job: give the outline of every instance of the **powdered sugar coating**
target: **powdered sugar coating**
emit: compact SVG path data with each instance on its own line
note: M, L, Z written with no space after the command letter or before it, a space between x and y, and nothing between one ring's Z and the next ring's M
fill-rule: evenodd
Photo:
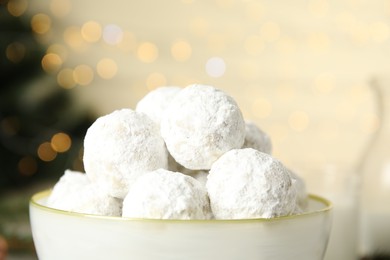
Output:
M223 92L211 86L194 84L187 87L182 90L176 95L171 104L167 109L164 114L161 121L161 133L166 143L169 152L178 163L189 169L210 169L212 163L226 152L232 149L242 147L245 136L245 123L240 110L235 101L229 96Z
M206 190L202 186L198 181L193 178L177 172L173 172L163 169L160 169L147 173L141 176L132 186L128 194L125 198L123 204L123 217L161 219L207 219L211 218L211 214L209 202Z
M269 155L251 148L244 149L235 149L228 152L222 156L213 164L209 174L206 186L209 194L211 208L216 219L236 219L259 218L269 218L293 214L296 208L296 190L294 186L288 170L280 162Z
M136 107L136 111L144 113L149 116L149 118L159 125L160 125L161 118L164 112L170 104L171 101L181 89L180 87L170 86L163 86L155 89L147 94L137 103Z
M146 172L161 168L167 168L167 158L168 154L163 140L159 133L159 130L156 124L144 114L136 112L130 109L124 109L115 111L110 114L100 117L91 125L86 134L84 141L84 165L86 173L92 182L96 183L106 192L115 197L121 198L125 197L131 184L140 176Z
M246 133L245 137L245 141L244 144L242 148L252 148L265 153L271 154L272 152L272 143L270 137L254 123L249 121L246 121L245 128Z
M291 176L291 177L294 181L295 186L297 191L297 203L299 207L298 211L301 210L301 211L305 210L308 204L308 195L306 187L306 184L303 178L302 178L297 174L294 172L290 170L289 172Z
M66 170L64 174L55 185L47 201L47 206L62 210L88 214L92 214L110 216L121 216L122 201L102 192L98 187L90 182L86 174L76 171Z

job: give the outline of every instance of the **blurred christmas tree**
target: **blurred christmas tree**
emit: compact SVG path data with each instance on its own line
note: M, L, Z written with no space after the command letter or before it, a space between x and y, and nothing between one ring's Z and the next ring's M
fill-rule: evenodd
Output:
M41 183L53 183L62 175L65 169L83 170L82 161L82 141L87 128L91 123L86 113L75 106L69 91L58 86L55 76L46 73L42 68L42 60L46 52L47 47L37 41L30 24L31 18L23 13L23 5L27 5L28 1L6 0L0 0L0 236L4 236L8 242L11 250L18 253L33 250L30 228L28 222L28 203L30 194L24 190Z
M63 173L64 169L69 168L81 170L80 151L84 134L91 122L87 118L86 113L82 113L73 105L69 91L58 86L55 77L44 72L41 65L41 61L45 54L45 47L38 43L31 29L29 17L15 15L11 6L15 1L0 1L0 151L0 192L9 189L20 187L38 180L47 179L56 179Z

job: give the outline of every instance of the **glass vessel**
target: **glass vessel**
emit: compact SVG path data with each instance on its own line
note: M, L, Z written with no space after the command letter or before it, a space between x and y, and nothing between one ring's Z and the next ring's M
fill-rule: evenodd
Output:
M380 122L379 128L368 147L362 161L361 170L362 181L361 186L360 225L360 253L362 257L373 257L376 255L390 255L390 77L381 77L375 79L370 83L374 94L377 99L378 111Z

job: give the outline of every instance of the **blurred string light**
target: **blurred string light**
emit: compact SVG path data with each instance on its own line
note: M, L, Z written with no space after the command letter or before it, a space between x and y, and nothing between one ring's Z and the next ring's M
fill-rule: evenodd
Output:
M18 118L13 116L11 116L4 118L1 122L1 129L3 133L9 136L13 136L15 135L19 132L20 128L20 122Z
M51 146L55 152L62 153L67 151L70 149L72 142L70 137L68 134L61 132L52 136L51 141Z
M71 10L71 2L68 0L51 0L50 5L50 9L54 16L58 18L63 18L68 15Z
M169 39L172 43L168 46L143 38L135 32L127 31L119 25L111 23L105 24L92 20L87 21L77 26L68 26L63 33L64 44L60 43L51 46L42 60L42 68L49 73L57 73L57 81L60 86L67 89L89 85L97 78L109 80L117 76L123 65L116 59L106 54L97 58L94 64L76 64L71 67L63 67L68 58L68 53L72 51L83 52L88 50L93 44L110 45L110 50L116 50L121 54L130 54L125 57L139 62L149 64L156 62L160 58L169 56L173 61L181 63L190 62L194 59L196 47L203 46L207 57L202 57L205 62L201 64L208 77L219 78L227 75L226 54L233 44L239 44L240 49L245 55L234 63L229 63L229 72L233 71L241 80L253 82L266 75L259 57L265 56L269 50L281 57L276 69L283 79L295 78L300 70L294 56L303 49L315 53L325 53L334 47L334 35L326 30L317 30L311 28L299 35L289 34L281 20L270 20L267 3L254 1L214 0L216 7L222 9L237 7L243 12L244 22L254 27L249 32L237 23L227 24L225 28L234 28L225 32L218 29L218 25L207 14L192 16L185 22L188 29L188 35L180 35L181 39ZM390 37L390 29L387 21L366 20L351 10L332 10L328 0L309 0L305 6L310 17L319 21L333 14L337 32L355 46L387 43ZM171 75L170 77L163 70L146 73L144 88L151 90L168 83L183 85L198 82L198 79L183 75ZM336 88L334 75L327 72L323 72L315 76L312 83L313 90L319 95L328 95ZM251 116L258 118L268 118L273 111L272 100L255 97L248 106ZM297 111L291 114L285 128L298 132L306 131L311 124L307 111ZM50 8L52 15L59 18L67 15L72 11L71 0L51 0ZM32 21L37 35L43 35L51 30L51 18L44 14L38 14ZM276 87L276 97L282 102L292 101L296 95L295 86L289 85L288 82ZM9 7L15 15L23 13L23 4L16 8ZM196 4L195 0L179 0L182 5ZM384 11L390 13L390 1L386 0L384 4ZM18 61L18 56L12 55L11 46L8 59ZM369 129L369 123L362 123L362 128ZM356 5L358 1L349 1L351 6ZM279 129L281 139L286 134ZM23 51L13 51L20 55ZM15 2L28 3L21 0ZM16 45L13 49L21 48Z
M194 35L198 37L202 37L206 36L210 29L209 28L210 26L209 22L206 18L202 17L196 17L190 21L189 28L191 33Z
M298 110L299 111L293 111L290 115L288 119L288 122L291 129L297 132L301 132L305 130L309 125L310 120L308 115L307 112Z
M329 35L325 33L321 32L316 32L308 35L307 39L307 43L310 49L320 52L327 51L330 47L331 41Z
M18 171L24 176L30 176L36 173L38 168L37 162L36 159L31 156L25 156L19 160L17 167L18 167Z
M43 161L48 162L52 161L57 157L57 153L52 147L50 142L45 142L41 144L40 144L37 150L37 154L39 158Z
M329 4L327 0L313 0L309 2L308 7L309 12L313 15L318 17L322 17L328 14L329 8Z
M260 22L266 10L265 11L265 6L261 3L257 1L250 1L246 3L246 16L250 21L255 22Z
M275 22L269 21L264 23L263 23L260 29L260 34L264 40L271 43L276 41L279 39L281 32L280 25Z
M390 30L388 24L381 22L378 21L371 24L370 25L370 30L371 36L374 42L379 43L383 43L389 39L390 34Z
M48 73L53 73L57 72L60 68L63 62L60 56L54 53L47 53L42 59L41 64L43 69Z
M57 82L59 85L60 86L66 89L70 89L76 86L76 82L74 79L73 75L73 70L70 68L62 68L57 75Z
M16 41L16 42L11 43L7 46L6 51L6 55L7 59L14 63L18 63L19 62L24 58L26 51L26 47L21 43Z
M34 32L38 34L44 34L48 32L51 28L51 19L48 15L41 13L37 13L39 14L34 15L31 20L31 27Z
M137 49L137 56L140 61L146 63L151 63L155 61L158 57L159 54L157 46L154 43L150 42L141 42Z
M83 38L85 41L93 43L99 41L102 35L102 28L101 26L98 22L94 21L89 21L85 23L84 23L81 28L81 34Z
M190 44L187 41L183 40L178 40L172 44L171 51L171 53L173 57L175 60L180 62L187 61L191 56L192 52L192 48Z
M92 81L94 77L94 72L91 67L85 64L81 64L77 66L76 66L74 70L73 71L73 75L74 81L78 84L82 86L86 86L90 84Z
M63 62L66 61L66 60L68 56L68 52L67 48L63 45L59 44L51 44L47 49L46 53L52 53L58 55Z
M335 78L332 74L328 73L322 73L315 78L314 86L316 91L321 94L328 94L334 89L335 85L334 80L335 82Z
M7 5L7 11L12 15L16 17L18 17L24 14L28 6L28 1L26 0L11 0L13 1L9 1Z
M273 110L271 102L267 99L262 97L255 98L252 104L251 111L254 116L255 117L259 119L264 119L270 116Z
M52 161L57 158L58 153L62 153L66 152L70 149L72 142L72 141L69 135L65 133L61 132L57 133L52 136L50 141L46 141L40 144L37 149L37 154L39 158L43 161L48 162Z
M104 79L110 79L114 77L117 73L118 72L118 68L117 63L113 60L109 58L103 58L98 62L96 66L96 70L99 76Z
M205 68L207 74L212 77L216 78L220 77L224 75L226 70L226 65L224 59L220 57L211 57L206 61Z
M74 50L80 52L87 50L87 45L83 38L81 31L81 28L76 26L70 26L66 28L63 34L63 37L66 44Z
M115 45L119 44L122 40L123 36L123 31L118 25L114 24L110 24L105 26L104 25L103 32L103 36L102 34L103 39L106 43L111 45Z

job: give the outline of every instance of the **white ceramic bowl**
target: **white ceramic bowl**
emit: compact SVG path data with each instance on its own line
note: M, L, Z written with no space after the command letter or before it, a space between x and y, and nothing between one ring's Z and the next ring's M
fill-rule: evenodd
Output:
M284 260L288 259L313 260L323 259L327 245L331 224L331 203L325 199L314 195L310 195L308 211L303 214L270 219L228 220L154 220L99 216L69 212L53 209L45 206L45 201L51 191L44 191L33 195L30 204L30 217L34 241L39 260L60 260L113 259L118 260L125 259L148 260L153 259L164 260L168 259L193 260L214 260L219 259L252 260Z

